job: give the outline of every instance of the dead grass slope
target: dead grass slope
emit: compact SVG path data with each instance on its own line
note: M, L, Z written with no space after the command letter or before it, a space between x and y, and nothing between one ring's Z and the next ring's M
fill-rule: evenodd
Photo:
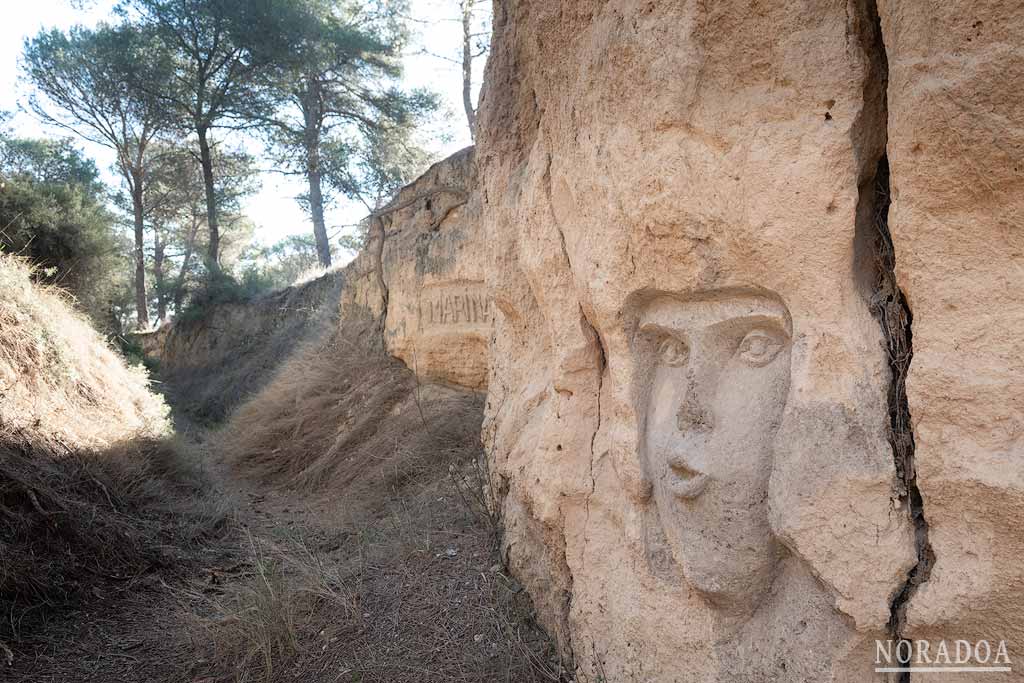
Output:
M178 409L195 421L209 425L222 422L235 407L264 387L279 366L303 341L326 325L336 324L340 291L345 279L344 270L333 270L313 280L262 296L250 302L213 305L200 313L174 322L164 341L159 360L160 376Z
M303 347L283 364L272 381L262 392L239 408L216 441L232 462L266 482L304 490L328 487L333 491L344 491L354 500L363 499L366 485L380 493L380 471L387 471L387 490L392 490L408 478L443 465L478 452L482 400L477 394L434 385L420 386L406 366L364 339L346 334L343 324Z
M185 548L220 523L222 516L205 496L206 483L198 468L169 439L166 405L149 388L144 370L126 366L59 291L32 284L29 266L11 256L0 254L0 616L0 648L9 661L17 647L65 609L88 599L98 584L121 584L152 568L176 566Z
M149 391L147 374L143 368L128 367L74 308L66 295L56 288L38 286L31 282L29 266L15 257L0 253L0 439L7 439L14 435L34 443L64 444L71 448L103 448L136 434L159 435L167 430L167 409L162 400Z

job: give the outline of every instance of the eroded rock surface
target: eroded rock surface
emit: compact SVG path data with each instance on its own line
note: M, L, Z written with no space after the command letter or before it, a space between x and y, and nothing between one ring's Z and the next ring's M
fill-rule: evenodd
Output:
M480 390L486 387L488 347L491 325L490 297L484 283L488 262L487 249L479 219L479 199L475 190L475 171L473 149L468 148L435 165L396 196L381 213L379 221L384 236L380 258L382 277L386 287L387 309L384 332L388 351L402 360L423 378Z
M907 394L916 445L916 473L933 561L928 578L910 598L906 614L907 637L1006 640L1011 650L1024 656L1024 538L1019 522L1024 514L1024 360L1022 288L1024 284L1024 105L1024 5L1009 2L953 3L888 0L879 4L889 68L888 119L892 203L888 221L896 253L896 273L913 317L913 358L907 379Z
M260 297L253 302L212 306L201 317L177 322L138 337L148 357L159 359L162 374L190 398L189 405L197 416L220 421L235 406L259 390L297 348L341 325L348 335L400 358L424 380L480 391L486 387L491 323L490 297L483 283L488 261L481 234L472 147L437 163L370 218L367 244L352 262L317 279Z
M478 158L484 238L492 250L487 279L496 311L485 435L496 498L505 521L505 555L584 680L745 681L874 681L875 640L902 637L1007 638L1021 635L1020 533L1002 537L1021 511L1019 325L1021 166L1021 7L994 1L973 10L926 2L822 3L509 2L499 5L480 119Z

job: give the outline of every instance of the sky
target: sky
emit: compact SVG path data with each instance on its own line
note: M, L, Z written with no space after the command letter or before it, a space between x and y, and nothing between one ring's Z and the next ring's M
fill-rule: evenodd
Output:
M458 20L458 0L410 0L410 24L416 36L404 55L405 87L425 87L439 94L442 100L442 110L426 134L425 145L434 156L441 158L472 144L461 101L461 67L453 61L461 54L461 25ZM22 107L29 93L28 86L19 79L19 59L24 40L44 28L66 29L75 24L93 25L98 21L115 19L110 15L114 0L92 0L85 9L76 9L70 0L34 0L24 3L1 0L5 5L0 25L0 110L16 113L9 124L17 135L63 137L66 133L46 128ZM287 177L265 170L261 174L262 189L245 203L244 210L257 226L255 239L267 246L289 235L312 233L311 223L294 198L305 189L301 178ZM335 234L342 226L356 224L367 212L361 204L341 202L326 216L329 234ZM110 169L114 158L112 153L100 145L79 141L86 154L95 159L107 182L116 187L119 180ZM256 155L261 150L257 144L246 145ZM482 59L473 70L482 71Z

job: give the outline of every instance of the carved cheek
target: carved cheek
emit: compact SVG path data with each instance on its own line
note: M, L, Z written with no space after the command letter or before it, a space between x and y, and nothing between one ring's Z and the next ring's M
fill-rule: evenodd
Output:
M742 363L733 363L723 378L719 401L719 408L723 414L739 433L764 432L769 431L776 421L774 416L780 413L784 406L789 370L788 353L783 352L765 367L751 367Z
M685 396L687 383L684 368L660 367L655 373L648 397L646 419L646 435L647 447L651 454L657 456L678 437L678 413Z

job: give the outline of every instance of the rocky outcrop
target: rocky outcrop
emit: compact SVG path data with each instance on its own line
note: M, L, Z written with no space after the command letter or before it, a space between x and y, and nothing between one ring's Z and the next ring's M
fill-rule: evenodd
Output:
M144 330L135 332L131 335L131 339L137 343L141 349L143 356L148 359L159 361L163 353L165 343L172 326L166 323L155 329L151 330Z
M478 146L440 162L370 218L367 248L340 275L340 326L404 361L423 380L487 393L483 432L506 564L531 594L539 616L582 681L905 681L919 674L875 671L911 640L932 647L985 640L992 651L1024 652L1023 537L1014 524L1024 509L1022 454L1021 223L1024 207L1024 116L1022 108L1024 10L1001 0L970 6L921 0L812 3L507 0L496 5L495 32L479 117Z
M545 622L587 681L861 681L886 679L876 668L876 643L908 638L1016 640L1023 648L1020 535L1004 536L1021 509L1018 306L1022 162L1020 8L999 0L976 8L929 2L788 3L549 2L506 1L496 6L495 31L480 115L478 158L484 240L491 252L486 278L495 311L485 435L507 562L531 592Z
M482 237L472 148L468 148L435 165L396 196L376 217L383 235L380 256L380 264L387 300L384 334L388 351L426 379L478 390L486 388L491 313L490 299L484 284L487 265L487 243Z
M908 596L902 627L907 638L1006 641L1012 653L1024 653L1024 537L1017 523L1024 511L1024 352L1021 286L1024 281L1024 59L1024 8L1019 3L989 2L972 4L890 0L879 4L888 68L888 157L892 202L887 220L895 249L895 272L912 318L913 359L905 383L915 445L915 471L926 543L920 545L921 581Z

